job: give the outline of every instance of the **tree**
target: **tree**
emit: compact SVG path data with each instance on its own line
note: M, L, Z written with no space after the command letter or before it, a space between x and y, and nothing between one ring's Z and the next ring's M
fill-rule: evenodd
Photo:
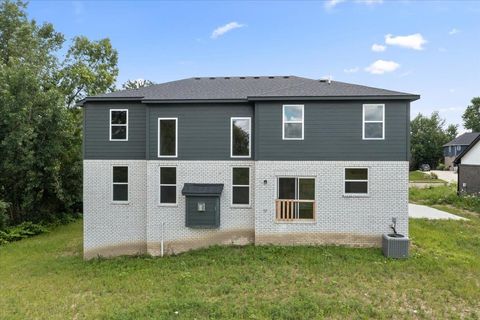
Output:
M467 129L471 129L473 133L474 132L480 132L480 97L474 97L471 101L471 105L469 105L462 116L464 123L464 127Z
M137 79L135 80L128 80L123 84L122 85L122 89L130 90L134 89L138 89L143 87L147 87L156 84L152 81L143 79Z
M74 101L84 95L104 92L112 88L116 78L116 51L111 48L108 39L92 42L82 37L76 38L63 61L59 52L65 41L63 35L55 31L53 25L48 23L41 25L27 18L25 2L4 1L0 3L0 177L0 199L7 204L2 210L7 210L9 223L16 223L27 220L36 221L55 219L56 215L63 212L78 209L81 204L82 170L81 148L82 138L81 128L82 110L68 107L73 105ZM107 76L108 71L114 73Z
M433 112L430 117L423 116L422 114L418 114L411 122L411 156L412 154L411 165L411 169L417 169L420 164L427 163L433 168L437 167L438 163L442 160L443 154L442 146L446 143L454 138L457 134L457 125L451 125L445 130L445 120L440 117L438 112Z
M68 51L64 62L63 63L63 68L60 72L60 87L66 98L66 105L70 107L77 101L88 95L93 95L115 90L114 83L118 74L118 53L112 46L109 39L104 39L97 41L90 41L84 36L74 37L73 44Z

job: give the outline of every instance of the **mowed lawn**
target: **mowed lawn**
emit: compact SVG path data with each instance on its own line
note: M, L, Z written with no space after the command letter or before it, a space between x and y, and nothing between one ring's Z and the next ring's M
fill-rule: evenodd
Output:
M431 319L480 318L480 218L469 215L470 221L437 221L411 220L410 227L413 243L411 259L405 260L391 260L383 257L379 249L367 249L336 247L216 247L165 258L136 257L88 261L82 261L82 221L56 228L49 233L0 247L0 319L139 319L144 318L167 319L263 319L267 318L282 319L352 318L357 319L382 318L405 319L420 318Z

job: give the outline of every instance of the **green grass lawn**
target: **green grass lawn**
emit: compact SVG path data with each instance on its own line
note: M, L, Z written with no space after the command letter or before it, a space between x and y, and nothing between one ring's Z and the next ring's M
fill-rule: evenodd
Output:
M409 174L409 180L410 182L429 183L446 183L446 181L437 178L433 178L429 173L425 173L420 171L410 171Z
M472 217L470 221L439 221L411 220L410 227L413 244L409 260L391 260L383 257L379 249L366 249L335 247L215 247L166 258L138 257L88 261L82 261L82 221L56 228L49 233L6 245L0 247L0 319L131 319L148 318L171 319L236 319L240 318L253 319L376 318L465 318L480 319L480 218Z

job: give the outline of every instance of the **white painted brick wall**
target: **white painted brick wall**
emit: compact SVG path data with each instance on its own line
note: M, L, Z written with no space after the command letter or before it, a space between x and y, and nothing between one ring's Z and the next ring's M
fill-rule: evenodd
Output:
M258 161L254 163L256 168L255 211L255 229L256 237L264 235L283 233L334 233L368 235L380 235L386 232L391 232L390 225L393 217L397 217L397 230L401 233L408 235L408 162L404 161L395 162L391 161ZM274 201L276 197L276 181L279 176L313 176L316 180L317 219L315 223L292 224L276 223ZM369 167L369 197L344 197L344 167ZM267 180L266 186L263 180Z
M83 167L84 227L84 249L86 253L90 250L112 246L122 246L130 248L141 248L140 244L144 243L145 252L146 230L146 172L147 161L143 160L84 160ZM113 165L128 165L129 185L129 204L115 204L112 200L112 169Z
M158 255L162 235L162 222L166 222L163 238L166 243L190 241L193 247L206 243L226 243L215 237L237 231L254 233L258 236L287 233L324 234L335 233L377 236L390 231L389 227L392 217L397 217L397 230L408 236L408 162L296 161L200 161L84 160L84 247L86 252L112 246L121 248L114 254L119 254L128 247ZM316 178L317 219L315 223L285 224L275 222L274 201L276 197L276 180L278 176L312 176ZM185 227L185 198L181 194L184 183L224 183L224 188L221 198L221 224L219 229L194 229ZM232 167L248 165L251 169L251 208L236 208L231 205L231 182ZM369 197L344 197L344 167L369 167ZM159 170L161 166L177 166L177 205L159 205ZM112 165L129 165L129 204L112 204Z
M193 240L203 241L209 237L213 237L222 232L237 230L254 230L254 190L253 186L254 176L254 161L178 161L149 161L147 166L148 178L147 189L149 194L147 208L147 238L150 253L157 254L162 235L162 222L165 222L165 228L164 241ZM185 198L181 193L184 183L223 183L224 187L221 197L220 212L220 229L194 229L185 227ZM236 207L231 205L232 173L232 167L250 167L251 191L251 207ZM177 166L177 205L159 205L159 170L160 166Z

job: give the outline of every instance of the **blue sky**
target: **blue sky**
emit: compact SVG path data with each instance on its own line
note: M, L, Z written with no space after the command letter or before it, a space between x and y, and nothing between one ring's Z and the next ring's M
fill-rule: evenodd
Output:
M32 1L28 8L29 16L40 22L49 21L69 39L76 35L84 35L92 39L109 37L119 53L119 85L129 79L141 78L161 82L195 76L250 75L295 75L316 78L330 76L335 80L361 84L420 94L422 98L412 104L412 117L419 112L428 114L437 109L448 123L462 124L461 115L472 97L480 95L480 1L437 1L332 0L328 1L288 2L202 2L106 1L88 2Z

